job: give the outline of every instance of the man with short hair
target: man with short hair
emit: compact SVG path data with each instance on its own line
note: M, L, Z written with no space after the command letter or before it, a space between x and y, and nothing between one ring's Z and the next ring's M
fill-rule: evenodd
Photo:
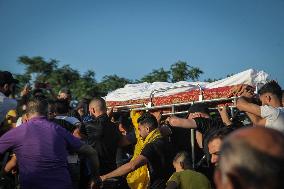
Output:
M123 165L115 170L100 177L104 181L111 178L125 175L133 171L135 171L146 164L150 175L150 183L145 183L148 188L155 189L164 189L166 182L170 176L172 172L171 163L173 156L173 151L171 143L165 138L163 138L158 128L158 123L156 119L152 114L148 113L144 113L138 120L138 126L140 135L146 144L145 146L137 156L129 162Z
M221 156L218 168L215 172L215 183L218 189L269 189L280 189L284 188L284 135L280 132L274 129L259 127L252 127L238 130L234 132L225 139L221 148Z
M192 169L190 157L188 153L184 152L179 152L175 157L173 161L173 166L175 167L176 171L170 178L168 182L167 181L167 185L166 189L211 189L210 183L208 179L202 174L193 170Z
M250 98L243 97L238 99L236 104L238 109L247 113L247 114L255 126L260 126L272 128L280 131L284 133L284 109L282 105L282 92L281 88L277 82L275 81L271 81L267 83L266 83L258 92L260 100L262 105L261 106L252 102L252 99Z
M211 158L210 159L211 164L215 166L215 168L218 164L219 157L220 153L221 146L224 138L232 132L235 130L229 127L223 127L218 129L212 130L208 133L204 140L204 147L206 154L207 155Z
M91 148L93 147L81 143L80 140L71 135L68 131L53 122L48 121L47 117L47 100L39 98L28 101L27 108L28 122L24 123L20 126L9 131L0 138L0 153L3 154L6 150L11 149L16 155L19 167L20 183L22 189L33 189L37 188L46 189L56 188L67 189L71 189L72 187L70 176L67 167L67 160L68 150L72 150L77 152L80 154L85 154L90 158L92 171L94 177L91 179L98 179L98 168L99 164L96 151Z
M87 142L90 145L98 152L98 154L101 166L100 169L100 174L105 174L115 169L116 167L116 154L117 148L122 137L121 133L119 132L118 128L110 119L107 114L106 102L103 98L99 97L94 97L91 101L89 105L89 111L92 116L92 120L82 125L80 129L80 133L86 136Z

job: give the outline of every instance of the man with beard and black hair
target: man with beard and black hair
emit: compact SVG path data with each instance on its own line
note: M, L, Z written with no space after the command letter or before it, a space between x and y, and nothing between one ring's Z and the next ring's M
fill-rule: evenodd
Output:
M9 98L10 95L14 93L15 87L18 82L18 80L14 79L11 73L7 71L0 71L0 119L1 127L4 123L5 117L7 113L11 110L16 110L17 105L17 101L15 99Z

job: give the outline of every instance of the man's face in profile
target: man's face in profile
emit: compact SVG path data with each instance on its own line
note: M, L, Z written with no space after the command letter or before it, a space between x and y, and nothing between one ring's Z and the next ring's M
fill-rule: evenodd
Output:
M219 158L221 145L222 145L222 142L220 138L216 138L214 139L208 143L208 148L211 159L211 163L215 166L217 166Z

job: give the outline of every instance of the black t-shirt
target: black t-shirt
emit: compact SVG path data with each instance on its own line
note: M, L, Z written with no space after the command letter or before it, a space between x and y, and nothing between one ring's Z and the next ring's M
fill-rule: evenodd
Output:
M116 168L116 153L118 145L118 143L122 136L118 128L114 123L110 121L109 117L105 114L104 114L86 123L80 128L80 132L86 135L87 137L87 143L93 147L97 152L99 157L100 165L100 174L104 174L108 173Z
M150 143L145 146L141 153L141 155L145 156L148 160L148 169L150 173L150 188L157 189L163 188L164 189L166 187L166 183L169 178L173 172L174 170L173 171L172 161L174 156L172 144L165 138L159 138Z

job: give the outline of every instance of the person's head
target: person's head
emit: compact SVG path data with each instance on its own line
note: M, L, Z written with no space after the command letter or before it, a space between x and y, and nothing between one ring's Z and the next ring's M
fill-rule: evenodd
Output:
M177 172L184 171L182 170L188 169L192 169L191 160L191 159L188 153L183 151L184 152L180 152L174 157L173 161L173 165L176 171Z
M224 128L215 129L208 133L205 139L205 145L207 145L206 149L208 152L209 157L210 155L210 162L215 166L219 165L218 164L218 163L220 152L221 147L223 139L230 133L233 131L232 129L227 127L222 127Z
M210 116L210 112L207 105L206 104L202 104L199 103L191 105L189 109L188 110L188 118L192 119L198 117L209 118Z
M66 88L63 88L59 91L58 96L57 98L60 99L64 99L68 101L69 103L71 100L72 96L71 95L71 91L70 90Z
M104 99L100 97L96 97L92 99L89 104L89 110L90 114L96 117L100 116L101 115L106 113L107 111L106 103Z
M47 116L48 110L48 103L46 99L42 98L34 98L30 100L29 100L27 104L27 110L26 108L27 115L29 119L35 116Z
M69 111L69 106L68 106L69 104L67 100L63 99L59 99L55 101L54 104L54 110L56 115L67 115Z
M156 117L150 113L147 112L143 114L139 117L137 121L138 123L138 127L140 135L143 139L147 139L145 138L154 130L158 127L158 123Z
M214 178L217 189L229 188L232 189L243 189L247 188L252 189L277 189L284 188L284 135L276 130L262 127L253 127L251 128L239 129L227 137L223 142L221 149L221 155L218 169L216 169Z
M262 103L262 105L267 105L275 107L277 107L281 106L282 96L282 90L278 83L275 81L273 80L267 83L262 87L260 89L258 92L260 100Z
M15 87L18 82L18 80L14 79L12 74L10 72L6 71L0 71L0 92L2 92L6 97L7 95L7 97L15 91Z
M43 90L38 88L39 89L34 89L32 92L33 97L36 98L46 98Z
M131 125L131 121L129 120L127 116L123 115L120 115L117 122L118 124L119 131L124 135L126 135L127 134L129 130Z
M88 113L88 100L84 99L82 100L77 104L76 108L75 108L78 113L80 116L81 117L82 117Z

